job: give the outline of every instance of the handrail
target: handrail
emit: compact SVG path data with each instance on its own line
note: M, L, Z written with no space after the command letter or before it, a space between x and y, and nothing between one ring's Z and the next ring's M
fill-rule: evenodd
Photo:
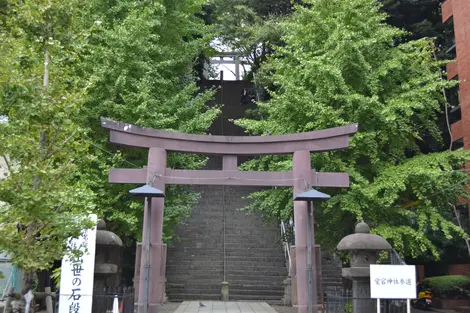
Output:
M405 261L401 259L401 258L395 249L392 249L390 254L391 264L392 265L407 265Z
M290 277L291 275L291 270L292 262L291 257L289 244L287 240L282 239L284 244L284 248L285 256L287 255L288 259L288 273ZM282 238L287 234L284 222L282 220L281 222L281 238Z
M12 270L10 274L4 289L2 293L1 298L0 300L3 301L5 297L5 295L7 292L10 286L10 282L12 281L12 276L13 278L14 271Z

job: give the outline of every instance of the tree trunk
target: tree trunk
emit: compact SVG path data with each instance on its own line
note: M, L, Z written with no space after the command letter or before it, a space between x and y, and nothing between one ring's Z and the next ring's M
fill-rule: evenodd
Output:
M33 290L33 285L36 274L35 272L23 272L20 304L20 311L24 312L26 302L24 297L29 290ZM47 46L44 49L44 62L43 85L43 89L40 95L44 96L48 89L49 85L49 73L48 69L49 61L49 56ZM28 225L25 236L33 239L36 235L37 230L38 231L36 223L32 223ZM45 134L43 130L41 130L39 135L40 139L40 150L45 150L46 146L46 139ZM34 177L34 188L37 189L40 182L38 177ZM34 311L32 302L30 308L30 313Z
M457 220L458 226L463 229L461 223L459 213L455 205L452 205L454 212L455 215ZM470 257L470 244L469 240L465 239L464 238L467 248L467 250Z

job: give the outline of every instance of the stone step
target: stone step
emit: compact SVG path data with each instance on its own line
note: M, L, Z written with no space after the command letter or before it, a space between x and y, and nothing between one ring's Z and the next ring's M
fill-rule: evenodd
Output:
M254 265L249 267L247 266L233 266L227 265L227 271L230 273L247 273L246 269L249 268L251 272L252 271L265 273L268 272L278 272L284 274L282 275L287 275L288 273L287 269L286 267L276 266L262 266Z
M264 256L227 256L226 260L228 264L230 262L234 263L243 262L250 263L259 263L261 262L266 263L270 262L279 263L285 264L285 259L283 255L276 256L270 257ZM223 260L223 255L218 258L214 256L210 255L199 255L192 257L187 254L177 259L169 259L166 264L173 263L178 263L179 261L184 262L192 262L193 260L210 262L213 260ZM244 264L240 263L238 264Z
M255 247L244 247L243 245L235 244L236 245L231 244L226 246L226 251L231 252L242 252L246 251L263 252L268 252L283 253L282 247L279 245L272 245L260 246L259 244ZM199 248L196 244L193 246L186 246L178 247L178 249L172 249L172 251L191 251L210 252L214 251L215 252L223 252L223 246L214 248L201 246Z
M196 284L190 285L192 284L183 284L167 283L166 286L166 290L188 290L186 289L197 290L212 291L212 293L220 292L221 286L221 282L217 285L212 285L200 286Z
M229 289L232 290L245 290L245 289L249 290L280 291L284 291L284 285L269 285L263 284L259 285L253 284L249 284L243 283L245 284L229 284ZM201 289L207 291L211 290L216 291L220 291L221 287L221 282L217 285L213 285L199 286L195 284L191 285L192 284L181 284L167 283L167 290L177 290L186 289L197 290Z
M209 300L215 301L220 300L221 296L220 294L215 294L211 295L207 294L168 294L169 302L181 302L191 300L202 300L211 301ZM281 301L282 297L276 296L240 295L235 295L229 294L229 301L264 301L271 304L281 304L280 299Z
M271 285L275 285L282 284L283 281L287 275L281 276L282 275L276 276L231 276L227 275L227 280L229 283L238 284L257 284L270 283Z
M223 253L224 247L222 244L206 242L196 242L192 243L186 243L183 245L170 249L167 254L175 254L185 252L208 251L212 251L220 253ZM270 250L280 254L284 254L284 251L281 246L276 244L270 245L261 245L257 242L247 242L243 243L230 243L225 245L225 251L251 250L257 250L259 249Z
M199 224L193 229L189 227L183 231L177 232L181 236L186 235L192 237L187 240L192 241L199 240L218 239L223 240L223 238L215 238L211 235L223 236L223 229L215 225L203 225ZM254 230L250 227L246 228L236 227L236 229L230 230L226 230L226 240L235 239L244 237L265 239L274 242L280 242L281 238L276 233L269 231Z
M223 276L223 270L215 269L216 270L205 269L200 270L192 270L188 271L180 270L171 270L166 272L166 276L169 278L184 276L190 277L194 279L198 278L211 277L216 277ZM276 270L254 271L248 271L238 270L240 271L227 270L227 278L244 277L249 277L253 278L260 277L283 277L287 276L287 272L284 270Z
M188 300L220 300L221 296L221 294L220 293L214 294L196 294L176 293L168 293L167 295L170 301L176 302L180 302Z
M278 289L278 290L248 289L239 289L229 288L229 294L230 296L235 295L249 295L270 296L276 296L280 298L284 295L284 288Z
M251 270L253 269L245 270L233 270L229 268L228 270L227 268L227 274L229 277L232 276L248 276L246 275L255 276L265 276L263 275L272 276L287 276L287 271L284 269L278 269L274 270L270 269L262 270Z
M232 300L241 301L246 300L257 301L278 301L282 299L282 296L273 296L263 295L259 295L253 294L255 295L241 295L229 293L229 299Z
M210 285L219 285L223 280L223 275L219 276L205 276L187 275L181 274L179 275L172 275L167 277L168 283L179 284L184 284L188 282L188 281L192 281L196 284L200 284L201 286ZM282 283L286 276L235 276L227 275L227 282L234 284L253 284L255 285L260 284L279 285Z
M203 285L209 285L214 284L216 285L223 281L223 275L197 275L177 274L175 273L174 275L170 274L166 277L168 282L171 283L184 283L190 281Z
M261 221L249 216L240 215L240 212L226 212L225 219L226 217L226 223L225 225L226 229L238 228L243 227L247 229L251 226L255 226L259 229L264 229L270 231L277 231L278 229L280 235L280 227L272 225L267 226ZM223 226L223 211L209 211L205 214L201 215L193 215L190 221L183 225L177 228L181 229L185 229L185 227L194 227L198 224L202 224L212 222ZM211 210L206 208L202 208L205 210Z
M258 267L260 266L285 267L285 261L283 257L273 258L251 258L247 259L243 258L238 259L234 257L228 257L226 261L227 266L232 266L238 267L253 266ZM184 268L191 265L200 266L211 266L209 267L224 266L223 258L218 259L214 258L202 258L196 257L192 259L188 258L171 259L167 261L167 266L179 266L180 268Z
M246 272L246 269L250 269L252 271L261 272L265 273L266 272L282 272L287 275L287 268L280 266L270 266L266 264L258 265L260 264L238 265L233 265L227 264L226 269L231 273ZM173 271L184 271L188 272L207 271L211 272L218 271L223 271L223 263L219 266L211 265L206 263L205 265L199 265L195 264L189 265L185 268L179 265L167 265L166 268L167 273Z
M221 277L206 277L195 280L188 279L188 276L176 276L172 277L167 277L167 284L180 285L193 285L208 286L219 286L223 280L223 276ZM239 278L233 279L227 279L230 285L241 285L245 286L252 285L280 286L283 286L283 279L279 279L279 277L274 278L276 279L264 280L254 279L250 280L240 279Z
M341 283L344 281L341 279L329 279L327 280L323 279L323 284L334 284Z
M184 275L197 277L206 276L212 277L213 276L218 276L223 275L223 269L221 268L216 268L194 269L181 269L170 268L169 270L167 266L166 276L168 277Z
M272 285L261 284L241 283L231 283L229 286L230 290L234 289L238 290L239 289L262 290L275 290L279 291L284 290L284 283Z
M282 247L282 242L278 239L274 238L271 236L262 237L257 235L237 235L230 238L226 238L225 241L226 246L231 245L238 244L242 246L249 244L256 244L256 246L266 246L270 247L273 246L277 246ZM188 245L192 245L198 243L206 244L209 243L219 245L223 247L224 241L220 234L216 233L212 233L210 237L206 238L198 236L192 238L183 242L177 243L168 250L174 249Z
M225 255L227 257L263 257L267 258L274 257L279 257L283 255L282 252L267 248L262 248L258 249L230 249L226 250ZM186 256L193 258L197 256L211 256L214 258L223 258L224 254L223 250L218 251L201 249L190 249L188 248L183 250L178 253L174 253L168 254L174 257L181 256L181 257Z
M275 296L282 297L284 294L284 288L275 290L269 289L235 289L230 286L229 291L229 295L260 295ZM193 288L168 288L167 291L173 294L215 294L220 293L220 286L219 289L215 289Z

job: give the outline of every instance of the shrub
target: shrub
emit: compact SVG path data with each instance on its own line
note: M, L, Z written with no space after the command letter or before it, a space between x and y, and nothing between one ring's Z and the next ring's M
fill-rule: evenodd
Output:
M449 299L470 298L470 278L465 276L457 275L449 275L447 276L441 276L426 278L424 282L431 290L434 296L440 298L445 299Z

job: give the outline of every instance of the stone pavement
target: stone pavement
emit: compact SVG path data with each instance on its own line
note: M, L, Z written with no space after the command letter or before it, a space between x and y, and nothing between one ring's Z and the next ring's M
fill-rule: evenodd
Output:
M206 306L200 306L200 301L184 301L176 310L174 313L278 313L270 305L265 302L255 302L233 301L221 302L223 301L201 301Z

